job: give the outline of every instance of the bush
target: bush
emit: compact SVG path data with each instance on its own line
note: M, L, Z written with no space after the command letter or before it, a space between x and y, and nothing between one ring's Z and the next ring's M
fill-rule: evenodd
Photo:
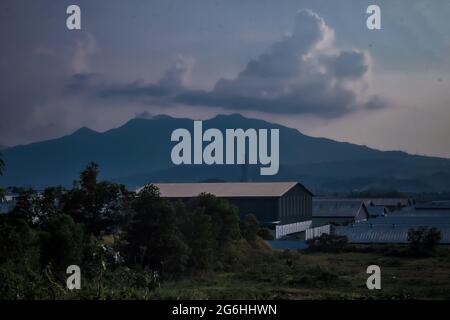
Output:
M255 215L253 214L249 214L244 217L244 219L240 221L240 228L242 237L248 241L250 243L254 243L256 240L260 227L259 228L259 223Z
M408 231L409 253L415 256L429 256L434 254L440 242L441 238L441 232L435 228L429 229L425 227L421 227L417 229L411 229Z
M274 238L270 229L269 229L265 227L261 227L258 232L258 236L264 240L273 240Z

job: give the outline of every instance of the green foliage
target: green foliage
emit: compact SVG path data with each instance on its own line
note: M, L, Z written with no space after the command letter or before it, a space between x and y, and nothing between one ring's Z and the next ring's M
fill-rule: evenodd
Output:
M18 265L18 270L22 270L26 266L39 267L39 248L40 244L39 239L39 233L28 225L26 221L22 219L16 219L8 215L0 216L0 264L8 262Z
M158 189L152 185L146 187L137 195L132 204L134 215L126 234L127 246L127 255L129 259L133 259L133 262L161 272L168 275L176 275L180 274L185 270L189 256L189 248L186 244L180 230L180 222L173 207L166 199L160 198Z
M37 205L38 201L39 201L38 197L36 193L33 189L21 189L18 196L16 205L15 206L11 213L16 219L22 219L31 224L36 223L40 215L39 209Z
M80 173L80 180L75 183L75 187L64 194L61 198L61 211L67 213L73 217L75 221L84 225L88 233L91 233L97 236L114 232L121 228L124 224L130 212L129 207L129 203L131 199L131 194L123 185L107 182L98 182L97 179L99 172L98 164L91 163Z
M196 208L189 210L181 203L177 203L177 217L184 217L184 221L181 228L184 235L185 240L191 251L188 264L191 270L208 270L212 268L217 257L216 256L215 248L217 248L217 242L213 230L213 222L211 216L205 213L205 208Z
M240 224L240 228L242 237L248 241L250 243L255 243L257 237L260 230L259 222L254 214L249 214L244 217Z
M434 254L440 242L441 238L441 232L435 228L429 229L425 227L421 227L417 229L411 229L408 231L409 253L415 256L428 256Z
M258 232L258 236L264 240L273 240L274 238L273 234L272 233L269 229L265 227L261 227Z
M369 247L349 246L346 238L326 235L309 243L309 251L322 253L307 254L295 251L273 251L259 238L272 239L270 230L260 227L255 215L248 215L240 222L237 208L227 201L205 193L187 202L173 202L160 197L159 190L154 186L147 186L138 194L131 193L124 186L108 182L98 181L99 167L90 163L70 191L59 187L49 188L40 194L28 189L21 190L18 203L12 214L0 216L0 299L99 299L218 298L273 299L298 297L331 298L352 297L360 292L367 296L367 289L361 289L360 266L378 261L385 266L383 273L400 265L405 270L412 259L392 260L387 252L399 251L398 246ZM434 252L440 239L439 231L421 229L410 233L410 252ZM82 290L69 291L66 287L66 267L72 264L79 265L82 271ZM392 289L385 295L390 297L407 296ZM445 264L450 261L446 255L439 255L439 263ZM435 289L435 296L445 291ZM441 269L436 275L446 274ZM346 266L347 258L352 261ZM414 264L414 278L417 269Z
M83 240L84 234L82 226L79 224L75 223L71 217L65 214L51 217L42 228L41 239L42 248L41 251L41 260L44 266L51 263L58 272L65 272L68 265L80 265L83 257Z
M309 287L327 287L327 288L336 286L342 284L342 282L339 277L337 273L327 268L319 266L314 268L309 268L300 273L295 276L291 282L292 285L297 285Z
M34 189L20 189L16 190L19 194L16 205L10 214L18 219L23 219L32 225L42 225L47 219L62 212L61 211L59 206L60 200L64 192L63 188L59 187L52 187L44 190L44 192L39 195Z
M238 209L227 201L216 197L210 194L202 194L191 200L187 205L187 220L192 219L199 225L194 226L192 222L187 224L198 231L202 227L207 228L201 231L205 247L203 249L201 243L196 239L196 234L188 231L185 234L185 240L192 245L193 255L191 260L193 264L191 269L202 266L205 268L199 270L206 270L212 267L217 270L222 270L227 268L236 261L233 252L238 244L237 241L241 239ZM194 217L196 214L200 214L200 216Z
M195 198L188 204L188 209L198 208L204 211L205 214L211 217L212 225L212 232L215 236L216 244L214 249L220 252L236 240L240 239L239 216L238 209L229 202L223 199L218 198L211 194L202 194Z

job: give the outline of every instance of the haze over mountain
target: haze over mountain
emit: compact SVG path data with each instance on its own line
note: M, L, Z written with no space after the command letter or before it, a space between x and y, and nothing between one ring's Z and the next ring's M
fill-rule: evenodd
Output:
M123 183L132 188L151 182L177 182L215 180L237 181L243 178L258 181L289 180L299 180L316 192L363 190L370 188L387 189L396 189L400 191L450 191L450 159L412 155L396 151L381 151L358 145L321 138L307 136L294 129L256 119L250 119L237 114L232 115L220 115L203 122L204 129L217 128L224 132L225 128L237 128L280 129L280 170L277 176L259 176L259 166L219 165L210 166L204 165L174 166L170 158L171 149L176 144L170 141L171 132L179 127L193 131L193 120L184 118L174 118L167 116L157 116L151 119L135 118L120 127L100 133L84 127L71 134L60 138L22 146L13 147L3 150L6 167L5 176L0 178L0 186L30 186L38 188L54 185L70 186L89 161L100 164L101 178Z

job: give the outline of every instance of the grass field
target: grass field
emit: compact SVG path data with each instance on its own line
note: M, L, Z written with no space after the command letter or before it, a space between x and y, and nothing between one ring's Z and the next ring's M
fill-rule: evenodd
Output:
M435 257L422 258L396 257L378 253L347 252L343 253L308 253L293 251L278 251L259 253L255 253L250 262L243 263L241 270L234 272L209 273L192 277L187 280L164 283L154 294L152 298L169 299L450 299L450 248L441 247ZM366 270L369 265L378 265L381 269L382 290L368 290L366 286L367 277Z

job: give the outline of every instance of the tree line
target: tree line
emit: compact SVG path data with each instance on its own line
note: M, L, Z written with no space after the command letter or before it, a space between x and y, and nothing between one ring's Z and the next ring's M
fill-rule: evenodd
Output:
M16 204L12 212L0 216L0 298L58 298L82 294L92 298L103 298L106 292L114 297L130 294L137 294L133 288L140 288L139 299L166 280L177 279L204 272L223 270L231 270L239 258L245 255L245 250L258 250L258 235L268 236L266 230L261 228L255 216L250 214L241 220L237 208L227 201L208 194L203 194L186 202L173 202L161 197L158 188L153 185L146 186L138 193L129 191L124 185L98 180L99 166L91 162L82 172L71 188L49 187L40 194L30 189L20 189ZM66 269L69 265L77 265L81 268L84 286L82 293L68 292L65 287Z

